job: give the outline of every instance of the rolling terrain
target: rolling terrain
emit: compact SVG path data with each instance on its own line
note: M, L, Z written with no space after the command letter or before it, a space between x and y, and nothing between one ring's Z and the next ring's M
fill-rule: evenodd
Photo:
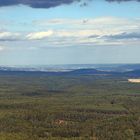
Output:
M91 68L87 69L83 68L84 69L75 69L71 71L59 72L24 71L0 70L0 139L3 140L72 140L140 140L140 129L139 125L140 121L140 83L132 83L128 82L128 77L139 77L139 71L137 70L121 72L107 71L99 70Z

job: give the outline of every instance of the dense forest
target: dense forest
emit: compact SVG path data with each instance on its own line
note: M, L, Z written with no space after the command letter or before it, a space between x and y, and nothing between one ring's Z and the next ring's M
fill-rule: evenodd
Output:
M44 74L40 75L36 75L16 74L10 75L0 75L0 140L140 140L140 84L136 83L130 83L127 81L127 77L106 76L104 75L98 76L94 75L72 76L48 76Z

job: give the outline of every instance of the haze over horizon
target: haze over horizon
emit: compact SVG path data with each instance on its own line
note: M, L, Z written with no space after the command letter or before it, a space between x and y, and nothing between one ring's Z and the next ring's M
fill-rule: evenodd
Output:
M27 1L19 0L10 1L8 0L0 0L0 65L46 65L69 64L108 64L117 63L115 64L124 63L140 63L140 54L139 56L140 48L140 0L54 0L56 1L48 0L25 0Z

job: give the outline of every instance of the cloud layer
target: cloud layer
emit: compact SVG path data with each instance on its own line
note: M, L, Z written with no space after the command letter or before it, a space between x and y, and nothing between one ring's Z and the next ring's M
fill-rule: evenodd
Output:
M38 40L46 38L52 35L53 35L53 31L51 30L47 31L45 31L33 33L29 33L26 37L27 39L32 40Z
M20 33L10 32L0 32L0 41L16 41L20 39Z
M44 48L51 47L61 47L80 46L84 46L84 47L88 46L92 47L97 46L111 46L109 45L115 46L113 45L122 46L127 46L134 45L139 46L140 42L140 19L138 18L130 19L110 17L102 17L98 18L78 19L55 19L45 20L33 21L31 22L34 29L42 29L37 31L35 30L30 30L27 32L11 32L1 31L0 34L0 43L1 43L5 46L14 44L14 46L21 46L22 42L27 49L30 45L31 46L35 48L39 48L44 47ZM54 27L57 25L57 28ZM65 27L66 28L61 28L61 27Z
M33 8L47 8L54 7L64 4L70 4L74 2L78 2L81 0L0 0L0 6L6 6L17 5L21 4L29 6Z
M18 5L20 4L29 6L33 8L49 8L59 6L65 4L70 4L74 2L81 2L83 3L79 5L82 6L87 6L87 2L91 1L95 1L93 0L0 0L0 7L7 6ZM135 1L133 0L107 0L106 1L111 2L118 1L116 2L120 2ZM140 0L135 0L136 1L140 2Z
M116 2L114 1L121 2L125 2L132 1L136 1L140 2L140 0L107 0L105 1L112 2Z
M4 46L0 46L0 52L4 50Z
M118 34L114 35L106 36L103 36L107 38L116 40L116 39L120 40L127 39L132 39L130 40L136 39L140 39L140 33L136 32L133 32L129 33L126 32Z

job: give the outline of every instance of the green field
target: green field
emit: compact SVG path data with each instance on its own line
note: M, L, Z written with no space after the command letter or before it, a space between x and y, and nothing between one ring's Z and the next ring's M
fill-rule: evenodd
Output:
M30 75L0 75L0 140L140 140L140 84L128 83L127 81L127 77L93 76L64 76Z

